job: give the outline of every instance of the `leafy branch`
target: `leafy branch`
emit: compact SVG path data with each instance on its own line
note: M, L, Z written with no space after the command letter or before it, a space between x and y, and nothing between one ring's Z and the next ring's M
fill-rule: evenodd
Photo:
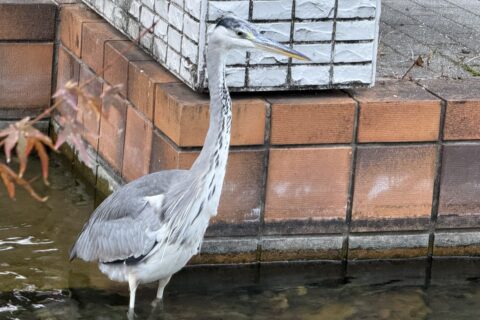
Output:
M12 124L0 131L0 148L3 148L6 158L6 163L0 160L0 177L9 197L14 200L16 192L16 186L23 188L36 200L42 202L47 201L48 197L41 197L32 186L32 182L36 179L30 180L23 179L27 169L29 157L34 149L40 158L43 183L48 186L49 164L48 149L57 152L64 143L69 143L77 150L79 159L89 165L87 147L82 135L86 131L77 114L94 113L97 120L112 107L119 105L124 100L119 96L120 86L106 86L100 96L91 95L85 88L97 78L93 77L80 84L70 80L52 96L56 101L33 119L26 117ZM39 121L51 116L55 113L56 120L60 126L55 144L51 138L34 127ZM124 50L122 54L132 49L146 33L152 33L157 22L154 22L150 28L144 30L133 43ZM18 159L19 167L17 172L10 166L13 150ZM102 69L100 74L109 69L117 62L120 56Z

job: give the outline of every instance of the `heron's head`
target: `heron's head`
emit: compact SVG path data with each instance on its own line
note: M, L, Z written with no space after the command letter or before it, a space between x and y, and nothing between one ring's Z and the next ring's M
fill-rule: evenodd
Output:
M246 21L231 16L219 18L216 25L210 34L209 45L227 51L231 49L258 49L275 53L301 60L311 60L303 54L280 43L263 36L259 30L252 24Z

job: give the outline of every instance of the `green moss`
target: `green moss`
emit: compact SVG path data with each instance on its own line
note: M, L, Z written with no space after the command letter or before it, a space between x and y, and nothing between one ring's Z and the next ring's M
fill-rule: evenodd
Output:
M462 63L460 65L464 71L468 72L471 75L475 77L480 77L480 71L479 71L472 67Z

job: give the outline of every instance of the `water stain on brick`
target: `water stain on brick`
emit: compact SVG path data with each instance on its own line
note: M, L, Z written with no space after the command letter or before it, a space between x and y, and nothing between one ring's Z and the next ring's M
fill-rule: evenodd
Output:
M427 246L422 248L399 248L378 250L372 249L349 249L349 259L401 259L423 257L427 257Z
M391 146L359 147L358 152L352 215L352 228L358 231L371 228L370 221L377 227L381 227L382 230L399 230L405 228L407 230L424 225L425 219L430 219L435 175L435 168L436 148L432 145L424 145L420 146ZM381 221L385 222L389 219L405 219L403 225L398 225L390 223L382 226Z
M331 249L320 249L318 250L297 250L293 251L279 250L262 250L261 257L261 261L290 261L313 260L341 260L341 250Z
M437 226L444 228L464 228L475 227L480 219L480 144L477 143L473 144L463 143L465 144L448 145L444 146L443 155L442 176L440 194L439 213L437 222Z
M318 148L310 147L308 148L295 148L287 149L273 148L270 152L267 187L265 219L267 225L272 223L278 226L291 221L312 219L317 221L316 226L321 227L323 220L325 224L324 229L331 225L331 221L345 220L347 201L347 191L349 182L351 151L349 147ZM294 232L302 232L302 228Z

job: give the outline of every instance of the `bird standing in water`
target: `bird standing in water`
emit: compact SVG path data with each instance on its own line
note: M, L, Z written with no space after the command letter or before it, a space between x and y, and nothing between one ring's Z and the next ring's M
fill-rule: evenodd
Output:
M80 258L86 261L97 261L101 271L114 281L128 282L130 291L129 311L133 312L136 290L139 284L159 281L157 299L162 299L164 290L172 275L184 267L191 257L199 252L203 238L211 217L216 216L225 174L229 149L232 114L230 97L225 78L225 62L228 52L232 49L260 49L302 60L309 60L306 56L284 45L266 38L251 23L232 17L226 17L219 20L209 35L206 55L210 97L210 126L201 153L189 170L174 170L158 172L144 176L125 185L109 196L95 211L85 225L70 253L70 259Z

